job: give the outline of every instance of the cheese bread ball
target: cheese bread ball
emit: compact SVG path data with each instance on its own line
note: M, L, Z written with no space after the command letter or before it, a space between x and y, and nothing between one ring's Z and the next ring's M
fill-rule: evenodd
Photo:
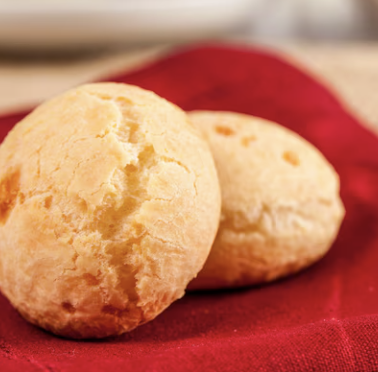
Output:
M182 110L151 92L129 85L110 83L102 83L81 86L43 104L14 127L0 147L0 285L2 292L27 320L56 334L72 338L98 338L124 333L154 318L183 294L188 283L203 266L215 237L220 215L220 191L214 163L208 146Z
M219 231L208 259L203 269L190 285L190 289L206 289L244 286L266 282L294 273L310 265L321 258L329 249L337 234L344 215L344 208L339 196L339 182L338 175L320 152L298 135L276 124L257 118L236 113L199 111L190 113L191 121L203 132L211 147L220 180L222 196L222 213Z

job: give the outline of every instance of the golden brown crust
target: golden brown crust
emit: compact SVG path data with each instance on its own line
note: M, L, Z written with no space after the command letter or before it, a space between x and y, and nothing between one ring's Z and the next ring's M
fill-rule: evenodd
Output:
M329 249L338 232L344 213L344 209L339 196L339 180L335 171L320 152L296 134L278 125L262 119L236 113L199 111L188 114L192 121L203 133L210 144L218 172L222 194L222 213L219 231L208 259L202 271L189 285L189 289L205 289L243 286L265 282L293 273L311 264L321 258Z
M0 149L0 283L2 291L26 319L60 335L77 338L97 338L122 333L152 319L183 294L187 283L197 274L206 259L218 227L220 208L220 191L215 169L208 146L180 109L152 93L133 86L110 83L101 83L82 86L44 103L19 123L9 134Z

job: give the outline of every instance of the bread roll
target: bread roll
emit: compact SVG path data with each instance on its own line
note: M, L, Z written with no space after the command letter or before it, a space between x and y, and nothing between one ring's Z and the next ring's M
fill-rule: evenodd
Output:
M222 215L219 231L209 257L203 269L188 288L195 289L207 289L244 286L266 282L294 273L310 265L320 259L330 248L337 234L344 215L344 208L339 196L339 178L333 168L319 151L298 135L276 124L257 118L236 113L199 111L190 113L191 120L203 133L210 144L217 168L221 186L222 198Z
M182 296L188 283L204 265L215 236L220 216L220 191L214 163L207 144L191 124L183 111L155 94L133 86L109 83L81 86L43 104L14 127L0 147L0 284L2 292L27 320L59 335L74 338L97 338L120 334L154 318L174 301Z

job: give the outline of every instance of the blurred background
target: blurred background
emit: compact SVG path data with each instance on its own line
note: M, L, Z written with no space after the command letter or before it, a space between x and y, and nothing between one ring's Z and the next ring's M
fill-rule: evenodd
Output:
M0 113L33 105L50 96L80 83L101 78L137 67L162 55L173 46L207 40L249 44L272 48L313 70L322 78L331 82L358 110L363 96L366 118L378 105L374 92L378 81L378 0L0 0Z
M0 0L0 48L11 50L40 50L89 48L151 42L176 42L223 36L231 36L248 37L254 40L270 41L301 40L347 40L376 39L378 32L378 0L90 0Z

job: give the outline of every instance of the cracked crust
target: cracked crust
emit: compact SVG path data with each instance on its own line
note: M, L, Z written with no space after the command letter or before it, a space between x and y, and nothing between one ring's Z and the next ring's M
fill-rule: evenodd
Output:
M96 338L120 334L152 319L183 294L186 286L202 267L215 237L220 215L220 190L214 164L208 146L180 109L152 93L136 87L120 84L103 83L81 86L43 104L19 123L9 134L0 149L0 283L2 291L27 320L59 335L76 338Z
M276 124L254 117L235 113L198 111L189 113L190 119L203 133L210 144L218 172L222 193L222 213L219 231L208 259L202 271L189 285L189 289L206 289L245 286L270 281L296 272L319 260L328 250L336 237L345 212L339 196L339 180L335 171L319 151L296 134Z

